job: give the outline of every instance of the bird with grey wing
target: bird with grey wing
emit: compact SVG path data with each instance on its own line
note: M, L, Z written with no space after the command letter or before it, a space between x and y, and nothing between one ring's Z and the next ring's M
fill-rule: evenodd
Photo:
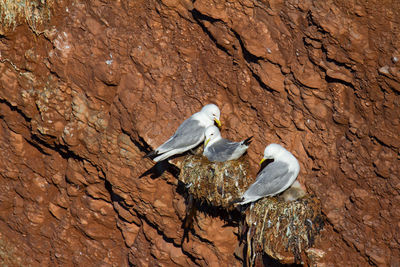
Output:
M284 191L291 186L298 176L300 169L299 163L295 157L281 145L275 144L269 144L264 151L264 156L260 163L261 164L267 159L273 159L274 161L267 165L258 175L255 182L247 189L239 201L235 201L242 205L247 203L254 202L261 198L269 196L274 196Z
M203 155L208 158L209 161L216 162L223 162L231 160L235 160L241 157L247 150L251 141L252 136L240 142L235 142L222 138L219 129L213 125L206 128L205 133L205 139L204 150Z
M174 155L180 154L194 148L198 145L203 142L205 137L204 133L206 128L212 125L216 122L221 127L220 119L220 111L218 107L214 104L208 104L203 107L200 111L194 114L183 122L178 128L174 134L168 140L153 151L146 155L145 157L155 157L153 160L157 162L165 160Z

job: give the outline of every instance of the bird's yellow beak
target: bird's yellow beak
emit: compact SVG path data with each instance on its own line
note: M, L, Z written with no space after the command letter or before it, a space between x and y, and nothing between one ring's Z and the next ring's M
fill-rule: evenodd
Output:
M266 159L267 158L262 158L262 159L259 164L261 165Z
M206 147L210 140L210 138L206 140L204 146L205 147Z
M214 120L217 124L219 128L220 127L222 126L220 121L216 118L214 118Z

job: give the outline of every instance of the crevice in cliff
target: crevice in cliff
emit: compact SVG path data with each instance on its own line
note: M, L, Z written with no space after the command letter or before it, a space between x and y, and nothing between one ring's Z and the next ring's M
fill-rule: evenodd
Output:
M250 68L252 67L249 67L250 72L251 70L252 75L258 83L260 86L260 87L269 92L272 93L275 91L269 87L263 82L262 81L260 77Z
M309 28L311 26L315 26L317 30L318 31L322 34L329 34L326 30L321 27L322 26L318 24L313 17L312 11L310 10L308 10L306 15L306 19L308 23Z
M145 141L143 137L142 137L136 133L137 137L137 139L135 139L131 136L133 135L123 128L121 128L121 132L126 135L129 136L130 139L137 148L146 155L152 151L154 151L153 150L149 144Z
M371 135L370 138L374 141L378 143L380 145L384 147L386 147L394 151L395 151L395 148L390 145L385 143L381 140L375 135Z
M23 136L26 141L27 142L41 153L47 156L51 154L47 152L39 145L41 144L36 143L35 137L36 136L31 133L31 123L30 125L31 119L24 114L19 108L12 105L7 101L3 99L0 99L0 104L5 104L12 112L16 112L21 117L25 120L26 124L25 126L27 127L30 134L28 137L24 136ZM5 118L2 114L1 117L0 115L1 119ZM9 129L12 131L13 131L11 128Z
M231 30L239 42L243 56L248 65L249 70L251 71L252 75L258 83L260 87L267 91L271 93L275 92L263 82L258 74L255 73L251 66L251 64L260 64L257 62L264 60L262 57L258 57L249 52L246 48L240 36L237 32L232 29Z
M240 35L235 31L232 28L231 30L239 42L239 44L240 44L244 59L249 63L258 63L258 61L263 60L264 60L264 58L256 56L249 52L245 46Z
M25 139L28 143L34 147L41 153L47 156L51 155L51 154L45 151L40 145L29 139L26 139L25 137Z
M123 198L117 194L112 190L112 185L105 177L104 182L104 186L108 193L109 193L111 201L113 202L117 202L124 208L128 210L130 209L126 206L126 205ZM115 209L116 213L118 212Z
M68 147L56 143L50 144L41 139L38 135L32 133L31 119L17 107L14 106L10 103L4 99L0 99L0 103L7 105L10 110L17 113L19 115L27 122L26 126L30 134L28 137L24 136L25 140L31 145L38 149L42 153L46 155L51 155L43 149L43 147L47 148L56 152L60 154L64 159L73 158L80 161L86 160L89 161L89 160L83 158L68 149ZM56 137L51 136L54 138Z
M328 76L325 76L325 80L326 80L328 84L331 83L339 83L349 87L353 89L354 91L355 89L355 88L353 84L340 79L333 78Z
M220 20L218 20L203 14L198 11L199 10L193 9L191 12L192 15L195 20L202 29L212 41L216 46L219 49L226 53L227 55L232 56L229 51L217 42L217 41L212 34L201 21L203 20L207 21L211 23L220 22L224 24L224 22Z
M151 152L152 150L151 146L144 140L144 138L138 135L138 140L132 139L133 143L138 147L140 151L145 152L147 154Z
M96 165L88 159L82 157L72 151L67 148L69 147L56 143L52 145L47 143L43 140L39 138L40 137L34 134L31 134L32 142L34 142L38 145L40 145L56 152L60 154L61 157L65 159L72 158L78 161L85 161L90 162L93 166L97 166Z
M354 69L353 71L346 63L340 62L332 58L329 58L328 56L328 52L324 46L323 47L323 44L321 48L325 55L325 57L326 61L334 64L338 66L346 69L352 73L354 73Z
M340 69L344 69L353 75L355 71L347 64L336 60L328 56L328 50L323 44L322 39L329 39L330 35L329 32L325 31L318 23L314 21L311 11L310 10L307 14L308 27L314 26L318 32L322 35L319 39L311 35L306 33L307 37L315 41L318 41L321 45L320 50L322 51L324 60L328 63L334 64L336 66ZM349 87L354 90L356 89L354 84L346 80L333 77L327 75L328 66L323 66L314 60L309 56L310 61L322 72L325 73L325 79L327 83L339 83ZM307 43L303 40L305 47L313 47L312 45Z
M0 103L6 104L8 106L10 110L16 112L23 117L24 120L29 123L31 122L31 118L30 118L17 107L12 105L12 104L4 99L0 99Z

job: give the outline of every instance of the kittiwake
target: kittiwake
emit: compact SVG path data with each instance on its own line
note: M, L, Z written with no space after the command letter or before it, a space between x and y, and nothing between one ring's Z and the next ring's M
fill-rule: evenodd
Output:
M267 159L273 159L274 161L269 164L260 172L255 181L247 190L243 195L238 204L244 204L256 201L261 198L268 196L274 196L286 190L296 179L300 170L299 164L296 158L282 146L277 144L270 144L265 149L263 158L260 163L261 164Z
M194 114L183 122L178 128L172 137L171 136L168 140L153 151L149 153L146 157L150 157L155 156L154 161L158 162L166 159L174 155L182 153L187 151L195 147L204 141L205 136L204 133L206 128L214 124L214 120L218 126L221 126L220 120L220 111L218 107L214 104L208 104L203 107L200 111Z
M205 133L205 139L204 150L203 155L208 158L209 161L216 162L222 162L232 160L236 160L246 152L251 142L252 136L240 142L235 142L222 138L219 129L213 125L206 128Z

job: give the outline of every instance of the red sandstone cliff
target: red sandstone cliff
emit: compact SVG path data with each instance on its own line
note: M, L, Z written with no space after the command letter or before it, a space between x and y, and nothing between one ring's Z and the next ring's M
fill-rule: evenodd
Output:
M172 134L180 123L204 104L214 101L222 110L223 136L236 140L255 135L248 154L254 174L265 146L272 142L281 143L299 159L301 170L298 180L321 201L327 224L315 244L315 254L321 256L317 261L319 266L400 266L400 173L399 169L400 129L400 4L396 1L273 1L242 0L238 1L198 0L100 1L63 1L52 5L49 19L38 25L22 22L13 29L2 29L0 41L0 260L7 264L41 266L51 265L108 266L146 266L163 265L240 266L241 262L233 255L237 244L237 228L226 224L222 219L200 212L187 242L182 243L184 231L182 225L186 206L183 194L177 190L177 179L167 172L157 178L143 174L155 164L150 159L142 159L149 146L156 147Z

